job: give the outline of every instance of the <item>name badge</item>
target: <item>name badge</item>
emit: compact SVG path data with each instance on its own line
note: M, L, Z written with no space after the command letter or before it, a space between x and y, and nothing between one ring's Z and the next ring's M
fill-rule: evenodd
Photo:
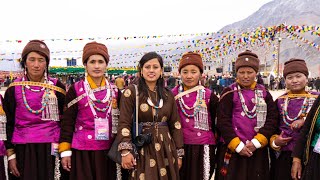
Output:
M109 140L109 124L107 119L105 118L96 118L94 119L95 125L95 140Z

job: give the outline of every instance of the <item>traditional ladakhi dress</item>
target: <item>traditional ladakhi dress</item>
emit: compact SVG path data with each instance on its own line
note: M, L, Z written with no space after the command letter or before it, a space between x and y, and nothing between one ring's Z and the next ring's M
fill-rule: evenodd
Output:
M169 90L165 89L164 88L163 107L156 110L147 102L147 98L143 97L141 93L139 93L139 106L135 107L136 100L135 89L133 85L130 85L124 92L123 96L121 97L120 114L117 138L120 138L120 143L117 149L120 151L124 149L132 150L131 137L132 132L131 129L134 126L132 117L135 111L135 108L138 108L138 120L142 127L142 134L152 133L151 143L143 146L138 152L137 165L131 173L131 179L162 180L179 180L178 158L184 155L183 146L183 135L179 116L174 98L172 94ZM155 102L159 102L159 98L156 98L156 92L148 90L151 97L151 101L155 104ZM153 109L157 111L157 118L153 116Z
M111 160L106 157L106 155L112 144L114 139L112 135L112 130L116 132L116 124L112 121L117 121L118 111L117 105L118 89L113 84L109 84L107 80L104 81L105 85L102 84L101 88L94 87L94 83L89 77L84 81L80 81L71 86L66 96L66 102L67 108L62 119L60 143L59 151L65 151L70 150L70 143L72 148L71 163L71 170L70 179L77 180L97 180L116 179L116 164ZM66 148L60 147L65 145L68 144Z
M320 96L318 96L311 109L300 132L298 139L296 141L295 146L292 153L292 157L298 157L305 166L302 177L302 180L316 180L320 179L320 173L319 169L320 165Z
M234 83L225 89L220 99L217 120L217 127L220 132L223 139L223 144L219 147L218 164L218 168L215 177L220 180L222 179L231 180L267 180L270 178L269 171L268 140L274 132L276 128L276 124L278 116L278 111L270 93L266 90L264 86L254 83L248 89L241 87L238 83ZM243 143L244 146L247 141L255 141L255 146L262 146L256 150L251 157L242 156L235 152L236 148Z
M272 143L278 135L273 135L270 140L271 146L275 151L272 151L273 155L271 167L272 171L272 179L279 180L287 179L291 179L291 175L292 159L291 155L294 148L300 132L300 129L296 129L292 130L290 126L295 120L299 120L303 117L306 117L312 106L319 93L315 92L310 92L305 94L296 94L286 93L278 98L276 102L280 113L279 120L278 125L279 123L278 134L280 134L283 130L284 134L284 137L292 137L292 141L289 141L287 145L282 147L276 148L272 145Z
M57 147L60 134L60 115L62 115L65 98L65 86L59 81L57 79L49 78L48 84L53 85L56 89L54 90L43 87L28 85L17 85L9 87L6 91L3 103L7 118L7 141L5 142L7 150L13 149L16 155L17 167L20 173L20 178L11 177L12 179L39 180L52 180L61 176L60 180L66 178L64 173L60 172L60 163L57 152ZM27 78L23 77L16 80L15 83L28 83ZM36 82L30 82L32 83L39 84Z
M0 180L6 180L7 174L7 168L5 164L5 160L4 159L6 154L6 150L5 147L4 142L7 138L6 137L6 116L2 106L3 98L1 94L0 95Z
M218 102L218 97L210 90L201 86L197 86L184 92L181 85L172 89L172 91L175 96L176 102L182 125L184 142L185 155L183 161L182 167L180 170L180 178L184 180L191 180L198 179L209 180L214 171L215 165L215 157L216 139L214 133L215 126L216 110Z

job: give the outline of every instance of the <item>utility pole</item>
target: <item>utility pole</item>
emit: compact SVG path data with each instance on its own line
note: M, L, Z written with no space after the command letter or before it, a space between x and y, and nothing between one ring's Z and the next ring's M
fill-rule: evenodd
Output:
M280 75L280 71L279 73L280 67L279 69L280 65L280 46L282 38L280 36L280 31L279 33L279 37L277 38L278 40L278 51L277 66L277 77L281 76Z
M282 39L286 39L284 38L282 38L281 35L281 29L279 29L278 33L278 37L275 38L278 39L278 53L277 57L278 55L277 60L277 77L280 78L280 71L279 73L280 69L280 47ZM286 22L284 22L281 26L284 25L282 26L286 26Z
M266 76L267 72L267 62L266 55L265 53L265 58L264 63L265 61L264 72L264 76Z
M278 34L278 36L274 38L278 40L278 44L277 51L278 55L277 56L277 77L281 76L280 75L280 71L279 73L280 69L280 51L281 41L286 38L282 38L281 36L281 32L279 29Z

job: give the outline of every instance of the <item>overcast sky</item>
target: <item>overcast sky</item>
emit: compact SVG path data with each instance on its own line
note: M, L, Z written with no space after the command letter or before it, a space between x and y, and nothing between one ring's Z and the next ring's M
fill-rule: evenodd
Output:
M167 0L63 0L2 0L0 3L0 15L1 19L0 32L0 40L29 39L71 38L82 37L101 37L137 35L157 35L187 33L216 32L224 26L243 19L247 17L256 11L264 4L272 0Z

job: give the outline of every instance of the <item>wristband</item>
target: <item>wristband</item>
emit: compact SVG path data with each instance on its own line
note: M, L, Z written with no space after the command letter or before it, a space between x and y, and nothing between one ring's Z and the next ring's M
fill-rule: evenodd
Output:
M272 145L274 148L279 148L281 146L277 146L275 143L275 140L274 142L273 140Z
M240 143L235 150L237 153L240 153L241 151L245 146L243 142L240 142Z
M127 151L129 152L122 154L121 152L121 156L124 157L130 154L130 151Z
M69 157L72 156L72 151L68 150L69 151L65 151L61 152L60 156L61 158L65 157Z
M261 148L262 145L261 144L256 138L252 139L251 141L255 147L257 149Z
M9 156L7 160L9 161L13 159L16 159L16 154L13 154Z

